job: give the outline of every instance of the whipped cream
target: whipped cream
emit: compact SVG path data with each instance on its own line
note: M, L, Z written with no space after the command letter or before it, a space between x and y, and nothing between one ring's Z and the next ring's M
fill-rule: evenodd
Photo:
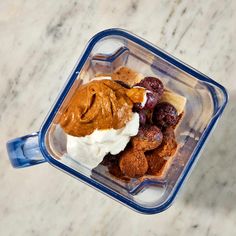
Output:
M131 120L129 120L123 128L119 129L97 130L90 134L83 137L78 137L67 135L67 152L70 157L87 166L91 168L95 168L103 159L106 154L110 153L114 155L119 153L124 150L129 141L131 137L136 135L138 133L139 125L139 117L138 113L133 113Z

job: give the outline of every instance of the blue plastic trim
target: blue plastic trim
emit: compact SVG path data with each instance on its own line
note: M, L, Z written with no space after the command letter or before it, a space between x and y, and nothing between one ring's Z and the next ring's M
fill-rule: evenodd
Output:
M45 162L47 162L46 161L40 150L38 140L38 132L36 132L25 136L13 139L8 141L6 145L9 158L13 167L16 168L21 168L39 164Z

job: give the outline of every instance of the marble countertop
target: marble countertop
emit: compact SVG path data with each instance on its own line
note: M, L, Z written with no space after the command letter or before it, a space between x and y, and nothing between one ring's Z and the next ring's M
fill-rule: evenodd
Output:
M236 195L236 126L235 122L236 118L236 67L235 63L236 53L236 1L200 0L139 1L121 0L118 5L111 1L66 1L60 0L40 1L34 0L26 1L22 0L14 1L6 0L0 2L0 132L0 235L8 236L13 235L117 235L167 235L236 235L236 209L235 205ZM147 216L136 213L45 163L31 168L15 170L11 167L6 153L5 144L8 139L30 133L38 130L49 108L53 103L88 40L97 32L110 27L119 27L129 30L155 44L221 83L228 89L230 100L228 107L205 148L197 165L173 206L166 211L157 215Z

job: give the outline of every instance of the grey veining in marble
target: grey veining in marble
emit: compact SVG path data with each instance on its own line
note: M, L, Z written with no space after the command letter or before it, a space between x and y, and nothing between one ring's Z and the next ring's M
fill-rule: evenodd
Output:
M200 0L180 0L172 1L120 0L119 4L114 1L97 0L77 1L49 0L51 1L22 0L12 1L0 1L0 143L0 236L17 235L131 235L232 235L236 235L236 127L236 79L236 67L235 63L236 53L236 1ZM16 170L11 167L6 153L5 144L8 139L38 130L49 108L53 103L88 40L98 31L111 27L119 27L129 30L155 44L223 84L229 91L230 101L226 111L205 148L197 165L173 206L159 215L147 216L138 214L46 164L24 169Z

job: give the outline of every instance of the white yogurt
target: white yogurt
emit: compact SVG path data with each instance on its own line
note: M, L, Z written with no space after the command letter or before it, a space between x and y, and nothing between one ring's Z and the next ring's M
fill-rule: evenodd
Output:
M92 133L83 137L75 137L67 134L67 152L70 157L87 166L93 168L97 166L103 159L106 154L110 153L114 155L124 150L129 141L131 137L136 135L138 133L139 125L139 116L137 113L133 113L133 115L130 121L128 121L124 127L120 129L96 130Z
M134 88L140 88L144 90L145 90L145 91L142 103L141 104L142 109L145 105L147 101L147 93L152 93L150 91L140 86L134 86Z
M141 104L142 108L144 107L147 101L147 90L145 90L145 92L143 100Z

